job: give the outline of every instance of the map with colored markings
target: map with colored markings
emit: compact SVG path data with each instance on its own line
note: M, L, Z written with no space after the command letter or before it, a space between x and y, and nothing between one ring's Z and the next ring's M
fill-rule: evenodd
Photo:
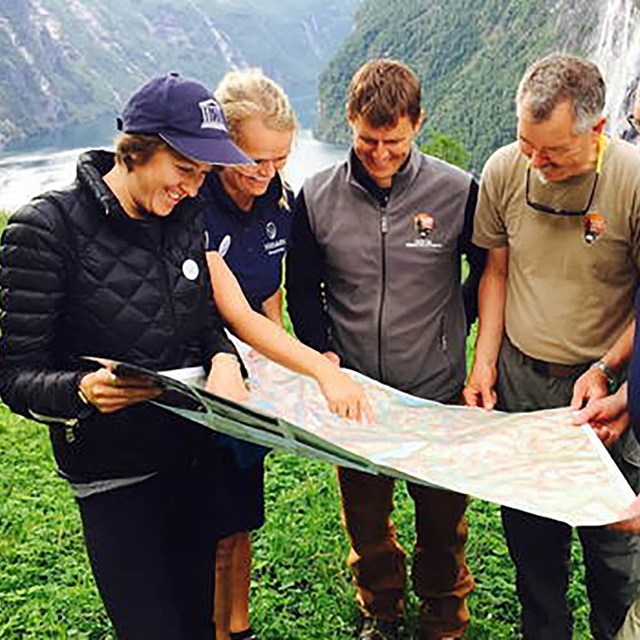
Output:
M171 407L174 411L216 430L257 443L342 465L441 487L565 522L572 525L600 525L620 520L636 496L591 428L572 426L570 408L515 414L442 404L410 396L353 372L349 372L365 389L376 416L375 424L362 424L332 415L315 381L285 369L240 344L242 356L250 374L250 397L246 404L240 405L217 397L192 384L177 383L192 395L192 408Z

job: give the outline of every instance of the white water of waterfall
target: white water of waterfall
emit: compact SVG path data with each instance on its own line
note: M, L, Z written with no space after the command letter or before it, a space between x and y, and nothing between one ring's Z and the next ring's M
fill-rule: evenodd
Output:
M605 0L599 24L597 45L591 59L598 65L605 79L607 90L605 113L608 118L608 132L613 135L620 135L626 127L625 116L633 99L633 94L640 75L640 12L634 0Z

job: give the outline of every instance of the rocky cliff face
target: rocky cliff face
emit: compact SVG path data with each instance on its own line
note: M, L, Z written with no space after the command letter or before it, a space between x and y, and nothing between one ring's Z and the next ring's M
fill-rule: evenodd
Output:
M174 70L213 86L227 69L248 66L260 66L284 85L304 122L309 122L315 110L317 76L351 27L351 19L359 0L282 0L278 3L266 3L255 0L59 0L3 0L0 4L0 147L7 142L47 130L90 120L101 114L115 112L134 88L151 76Z

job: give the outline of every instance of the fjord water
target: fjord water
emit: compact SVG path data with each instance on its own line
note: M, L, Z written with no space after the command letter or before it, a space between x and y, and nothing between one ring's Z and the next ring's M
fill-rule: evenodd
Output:
M47 136L38 140L32 140L21 148L0 155L0 210L12 211L29 201L33 197L47 190L64 186L72 182L75 176L75 166L78 155L88 147L111 148L113 128L96 127L70 130L62 137ZM346 155L346 148L324 143L314 139L309 130L301 130L298 135L286 169L287 179L297 193L305 178L319 170L343 159Z

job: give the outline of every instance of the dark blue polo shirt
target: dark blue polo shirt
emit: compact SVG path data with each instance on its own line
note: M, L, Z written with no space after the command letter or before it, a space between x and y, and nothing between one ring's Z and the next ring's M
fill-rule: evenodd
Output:
M227 194L217 173L212 172L207 177L199 193L205 203L204 216L207 239L206 251L218 251L236 277L253 310L261 311L262 302L272 296L282 285L282 260L286 252L291 230L293 195L290 189L284 186L278 174L273 179L264 195L256 198L250 211L241 210Z

